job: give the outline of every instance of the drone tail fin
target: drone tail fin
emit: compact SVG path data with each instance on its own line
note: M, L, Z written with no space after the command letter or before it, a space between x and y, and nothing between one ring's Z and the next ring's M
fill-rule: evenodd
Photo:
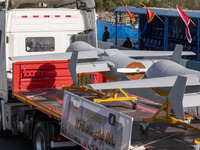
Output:
M184 120L185 118L183 108L183 99L185 91L187 78L188 77L178 76L174 84L174 85L171 90L168 97L169 101L170 101L171 107L173 110L176 116L176 118Z

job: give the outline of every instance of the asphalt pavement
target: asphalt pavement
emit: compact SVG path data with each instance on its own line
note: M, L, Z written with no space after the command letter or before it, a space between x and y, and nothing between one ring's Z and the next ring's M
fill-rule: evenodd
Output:
M33 150L31 141L25 139L21 137L15 136L9 136L11 137L4 138L0 138L0 150Z

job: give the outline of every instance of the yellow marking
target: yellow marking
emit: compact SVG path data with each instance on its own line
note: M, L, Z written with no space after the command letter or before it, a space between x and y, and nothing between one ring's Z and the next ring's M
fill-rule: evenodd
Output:
M107 102L120 101L136 101L137 99L137 97L129 97L121 88L119 89L125 97L118 97L118 93L116 92L119 90L115 89L111 90L113 89L111 89L106 92L104 96L100 99L93 99L93 102L99 103L103 102ZM112 91L113 91L113 95L112 98L107 98L106 100L106 96L108 96L108 94Z
M117 89L114 89L113 92L113 98L117 98Z
M87 75L83 73L83 74L80 75L78 79L79 80L81 81L81 86L75 86L75 84L74 82L71 86L67 87L63 87L63 90L67 90L74 89L78 90L89 91L103 97L100 98L102 99L94 99L93 102L99 103L104 102L121 101L127 101L131 100L132 101L136 101L137 99L137 97L130 97L121 89L119 89L125 97L118 97L117 89L113 89L113 92L112 97L114 98L108 98L110 97L109 94L112 90L108 90L105 94L97 91L90 88L86 87L85 83L85 79L89 80L90 83L94 83L90 80L91 79L87 77ZM115 81L117 81L117 79L116 78L112 78L103 72L102 75L104 75L107 79Z
M106 99L104 98L108 97L109 93L113 90L108 90L102 98L102 99Z
M197 128L189 124L184 122L183 120L177 119L173 117L158 117L156 118L144 118L143 121L146 122L154 122L152 121L159 122L168 123L181 125L185 127L195 131L200 132L200 128Z
M125 97L129 97L120 87L119 89Z
M171 115L171 108L170 103L168 99L168 97L166 101L161 107L155 114L152 118L144 118L143 121L146 122L153 122L153 121L157 122L161 122L175 124L181 125L185 127L195 131L200 132L200 128L197 128L187 123L186 123L182 120L178 119L174 116ZM164 117L157 117L165 107L167 107L166 116ZM185 119L193 119L193 116L191 115L185 115Z
M39 105L32 101L16 93L13 93L13 95L19 98L24 101L24 102L36 107L44 111L45 112L46 112L51 115L59 119L63 118L61 116L61 115L58 114L53 112L54 111L51 111L48 109L44 107Z
M91 84L95 83L86 75L85 76L87 79L87 81L88 79Z
M190 120L194 119L193 115L185 115L185 119L189 120L192 119Z
M162 91L157 88L151 88L161 96L167 97L168 95L168 93Z
M107 97L109 96L105 96L105 94L92 89L85 86L71 86L73 87L69 86L71 87L63 87L63 90L70 90L71 89L85 91L89 91L98 95Z
M200 145L200 139L194 139L193 142L194 143L198 145Z
M101 99L93 99L93 102L99 103L103 102L107 102L120 101L136 101L137 99L137 97L117 97L119 98L115 98Z
M167 106L166 115L168 117L170 117L171 113L171 107L169 99L167 97L167 104L166 108Z
M85 73L81 74L81 85L84 86L85 84L85 74L83 74Z
M162 106L156 113L153 117L154 118L156 118L165 107L166 106L167 106L168 101L166 101Z

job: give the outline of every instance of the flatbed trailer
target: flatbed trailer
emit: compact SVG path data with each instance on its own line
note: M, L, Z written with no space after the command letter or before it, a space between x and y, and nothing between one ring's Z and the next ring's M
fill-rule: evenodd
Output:
M62 116L62 109L63 99L62 101L63 94L63 90L61 89L37 89L33 90L27 90L15 91L13 92L13 96L25 103L31 107L37 109L42 112L46 114L51 118L53 118L60 121Z
M14 98L26 104L31 110L35 110L39 111L38 115L43 115L48 116L37 119L38 116L32 116L33 122L32 128L38 125L38 122L48 122L50 125L53 121L56 125L54 123L54 129L58 125L62 118L63 104L63 94L64 92L63 87L72 85L72 80L69 74L67 65L69 61L42 61L40 62L17 62L13 64L13 72L16 76L13 76L13 92L12 94ZM186 130L178 125L158 123L152 123L149 127L148 132L141 134L141 131L137 129L139 129L143 118L150 117L157 111L161 104L146 100L147 99L138 98L138 106L137 110L133 110L132 107L131 102L110 102L102 103L102 105L108 108L113 110L127 115L134 118L131 140L131 146L136 147L151 149L187 149L192 148L191 146L193 139L199 137L198 133L190 130ZM69 90L69 92L86 99L92 101L97 98L100 98L95 94L87 91L73 90ZM101 74L97 73L93 73L93 75L87 75L96 83L105 82L107 81ZM55 137L60 136L60 126L56 133L51 133ZM34 142L34 129L32 129L30 136ZM200 122L193 120L194 126L198 127ZM55 141L51 141L51 147L58 146ZM37 74L40 74L41 78L39 79L37 78ZM149 92L144 92L147 94Z
M70 75L68 68L68 61L44 61L40 62L18 62L13 64L13 96L18 99L30 106L39 110L43 112L52 118L60 120L62 115L63 94L63 90L62 88L66 86L70 86L73 82ZM91 76L95 83L100 83L107 80L99 73L95 73ZM38 80L37 76L41 76Z
M70 86L73 82L70 75L68 67L68 60L59 61L44 61L22 62L17 62L13 63L13 82L12 101L11 99L5 104L5 112L6 118L5 126L8 128L4 131L2 131L2 135L8 135L8 133L19 135L21 134L25 135L28 139L33 139L33 146L35 150L41 149L42 142L40 139L38 143L37 136L38 138L37 132L43 132L46 143L46 149L67 146L75 146L78 145L64 138L60 134L60 122L62 117L63 101L63 87ZM100 73L91 73L86 75L95 83L99 83L107 81ZM48 134L47 128L51 129ZM44 134L47 132L48 136Z
M195 132L196 131L186 130L186 129L176 125L160 123L154 123L150 124L148 133L142 134L141 133L140 129L139 131L140 126L140 122L142 122L142 118L145 117L150 117L154 114L140 107L141 106L149 108L156 111L158 108L158 104L151 102L145 101L139 98L138 97L138 102L139 108L136 109L138 110L133 110L130 105L128 105L125 103L118 102L114 103L111 102L103 103L103 105L109 108L120 112L130 116L134 118L132 133L131 145L134 146L143 147L147 149L162 149L175 150L188 149L192 149L191 145L192 145L194 137L195 138L199 138L199 133ZM44 94L41 96L49 99L49 95L52 95L59 99L62 99L63 94L63 90L52 89L54 90L40 89L41 91L44 90ZM62 116L62 108L59 108L59 118L56 118L60 120ZM193 123L197 127L200 125L198 120L194 120ZM20 100L21 95L17 96ZM26 98L25 94L21 97ZM54 93L60 93L55 96ZM78 91L74 91L75 95ZM36 95L36 92L31 93ZM88 92L84 92L85 95ZM55 107L51 107L56 109L58 109ZM60 105L59 102L58 105ZM53 109L52 112L54 112Z
M192 149L191 145L193 144L193 138L199 138L199 133L183 128L181 126L163 123L154 123L150 124L148 133L143 133L139 130L141 121L143 117L151 117L153 114L146 111L139 106L151 108L149 109L157 111L158 105L155 103L149 103L147 100L145 103L143 99L138 99L138 103L139 107L137 110L133 110L130 103L125 103L119 102L113 103L111 102L103 103L103 105L109 108L127 115L134 118L132 133L131 142L132 147L138 147L146 149L166 149L171 150ZM63 90L59 89L37 89L35 92L35 90L27 92L28 91L19 91L19 93L14 94L17 98L22 100L27 98L27 104L33 106L37 109L44 112L50 116L48 117L52 117L60 121L62 117L62 108ZM71 90L69 91L71 92L92 101L92 99L97 97L92 94L85 91ZM199 125L199 121L194 119L193 123L197 128ZM45 108L40 108L41 105ZM41 93L36 92L37 90ZM45 100L45 102L42 101Z

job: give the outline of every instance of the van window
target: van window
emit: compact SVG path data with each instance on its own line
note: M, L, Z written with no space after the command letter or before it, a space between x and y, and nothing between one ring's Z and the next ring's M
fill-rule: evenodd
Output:
M55 49L55 41L54 37L30 37L26 38L26 51L29 52L35 52L50 51L54 51Z

